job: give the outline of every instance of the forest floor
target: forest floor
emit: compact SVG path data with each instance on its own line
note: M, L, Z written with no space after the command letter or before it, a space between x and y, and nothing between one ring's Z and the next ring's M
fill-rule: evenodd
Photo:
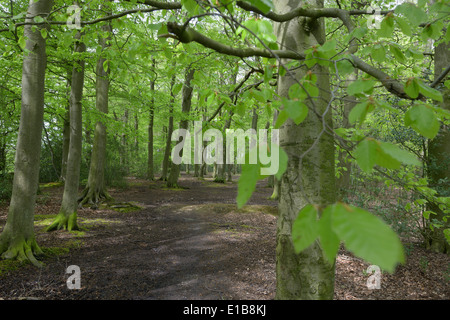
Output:
M110 194L115 198L116 207L83 208L78 211L79 224L84 230L77 232L58 231L47 233L42 230L58 212L63 189L59 184L42 186L37 201L35 224L37 242L46 253L43 268L38 269L28 264L18 266L0 261L0 300L25 299L70 300L130 300L202 300L269 300L275 297L275 252L277 211L276 202L268 199L272 191L262 180L247 206L240 210L236 209L237 176L233 183L219 184L208 178L202 180L183 174L179 182L181 189L166 189L162 181L149 181L130 178L126 189L110 189ZM366 271L369 265L342 248L339 252L336 264L335 300L450 300L450 258L446 255L429 252L418 243L406 243L407 263L399 267L394 274L381 274L381 289L368 289L367 284L368 275ZM66 280L71 276L65 272L70 265L79 265L81 273L81 290L68 290ZM0 207L0 231L5 224L7 213L7 203ZM134 211L125 205L120 208L124 202L135 204Z

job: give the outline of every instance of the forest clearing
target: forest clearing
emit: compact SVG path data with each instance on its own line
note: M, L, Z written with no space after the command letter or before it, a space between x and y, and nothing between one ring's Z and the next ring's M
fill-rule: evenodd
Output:
M450 0L183 0L179 1L155 0L0 0L0 219L0 300L17 300L449 300L450 277ZM185 314L200 312L191 305ZM255 305L251 312L264 312ZM217 309L203 309L209 314Z

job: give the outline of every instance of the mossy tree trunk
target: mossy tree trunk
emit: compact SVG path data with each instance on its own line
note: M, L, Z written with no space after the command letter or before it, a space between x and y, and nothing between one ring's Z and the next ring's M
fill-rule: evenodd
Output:
M47 61L46 42L40 32L44 25L33 26L29 24L24 26L24 36L26 40L26 44L24 52L22 76L22 98L20 123L15 158L15 168L12 195L6 224L0 236L0 253L2 258L9 259L16 259L30 261L37 266L41 266L34 255L42 253L35 239L34 228L34 216L35 202L39 179L39 168L43 122L44 106L45 73ZM46 17L53 6L53 1L47 0L30 0L27 12L26 22L33 23L33 17L39 16Z
M280 130L280 145L285 150L289 157L287 169L281 180L281 186L279 196L279 217L277 225L276 272L277 285L276 290L276 299L302 299L309 300L332 299L334 294L334 282L335 268L334 263L330 264L324 257L322 249L317 241L299 254L295 252L292 239L292 226L300 210L310 202L322 207L335 202L335 178L334 143L333 138L324 131L323 123L332 128L331 109L329 102L330 89L328 69L317 65L310 70L317 75L317 85L320 91L320 97L306 100L310 112L305 120L297 126L292 120L287 120ZM292 21L275 25L276 35L282 49L287 49L302 52L314 45L323 44L325 40L324 23L322 19L311 19L302 17ZM282 97L288 97L288 89L309 70L304 67L290 72L278 79L278 94ZM300 2L293 0L288 1L274 0L275 12L286 13L300 6L323 7L323 0L312 0Z
M450 130L449 126L442 125L438 134L435 138L429 141L428 146L428 161L427 165L428 171L428 175L431 186L437 191L437 196L442 197L446 197L450 196L449 181L450 183ZM445 215L436 203L430 203L427 208L437 214L431 215L429 219L436 219L438 223L443 227L432 229L428 241L428 247L433 251L443 253L450 253L450 246L445 237L443 230L450 228L450 224L448 220L444 219ZM450 43L441 43L435 49L435 64L434 69L435 77L438 77L450 63ZM443 96L443 101L440 106L446 110L450 111L450 91L443 83L449 77L447 75L436 87L441 91Z
M79 229L77 222L77 204L80 175L80 169L82 149L82 99L84 83L84 77L85 63L83 59L74 62L70 98L70 137L67 164L66 176L61 207L59 213L52 224L47 229L47 231L61 229L65 229L69 231ZM86 46L81 40L81 33L77 32L76 38L78 41L75 45L74 52L82 54L86 51Z
M106 124L99 120L95 125L94 140L87 184L79 200L80 205L87 204L96 204L102 200L107 200L111 198L106 189L104 178L104 174L106 162L106 145L107 139ZM100 37L99 42L101 49L100 57L97 61L96 72L96 108L101 113L108 114L109 81L109 69L105 69L105 63L107 59L104 54L109 46L110 36L105 37ZM109 35L111 34L111 24L102 25L102 30Z
M180 121L179 128L184 130L188 130L189 121L188 119L191 107L193 89L191 84L195 71L196 70L191 67L186 71L185 80L182 91L182 118ZM170 173L167 182L167 186L171 188L178 187L178 180L180 172L180 164L173 163L172 161ZM186 141L186 137L180 137L180 142L182 138L185 143ZM180 152L180 157L184 156L183 155L183 148Z

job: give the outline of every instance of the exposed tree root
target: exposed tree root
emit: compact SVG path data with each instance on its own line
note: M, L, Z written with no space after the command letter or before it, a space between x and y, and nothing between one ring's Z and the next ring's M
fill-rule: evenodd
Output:
M65 214L62 210L56 217L53 223L45 229L46 232L63 229L69 231L75 230L79 230L80 229L77 223L77 212L74 212L70 214Z
M110 201L114 199L105 191L103 190L93 190L92 188L86 187L82 193L82 194L78 200L79 206L82 206L86 204L97 204L102 201Z
M31 262L34 266L39 267L43 267L43 263L36 259L35 255L42 255L43 251L39 247L35 239L28 239L26 240L22 237L17 238L11 237L7 235L2 234L3 237L0 237L0 253L2 259L9 259L14 260Z

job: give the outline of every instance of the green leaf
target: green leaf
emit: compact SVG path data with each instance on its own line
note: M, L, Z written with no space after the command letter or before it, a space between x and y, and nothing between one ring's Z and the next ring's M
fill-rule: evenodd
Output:
M194 0L181 0L181 3L182 5L186 10L188 12L191 14L196 14L196 12L198 5L196 1Z
M443 98L441 92L435 89L430 87L423 83L424 82L419 81L419 89L420 93L429 98L440 102L443 102Z
M407 2L405 2L395 8L395 13L397 14L399 13L406 17L409 21L409 22L412 26L416 26L423 22L425 22L428 18L427 14L420 8L418 7L414 4Z
M398 61L401 63L405 63L406 61L406 59L403 53L397 44L390 44L390 51L396 59Z
M40 32L43 39L46 39L48 34L47 29L43 28L45 29L40 29Z
M260 164L250 164L246 163L242 165L242 172L238 182L238 187L237 204L238 208L242 208L247 202L251 197L256 187L256 184L259 178L260 174Z
M417 132L427 138L432 139L436 136L440 128L440 124L433 110L425 105L421 104L412 106L405 114L404 119L404 125L409 126Z
M269 11L273 9L273 4L271 0L243 0L247 2L248 2L259 9L260 10L264 13L268 13Z
M415 155L407 151L402 149L396 145L388 142L380 142L380 146L382 151L398 161L399 161L407 165L413 165L420 166L421 164L420 162Z
M350 112L349 115L349 122L352 124L359 122L360 126L363 123L368 113L374 110L375 109L375 105L370 101L366 100L366 101L361 102L354 106Z
M412 31L410 26L407 20L403 18L398 16L395 16L395 20L398 26L403 33L408 36L412 36Z
M103 68L105 72L108 72L109 68L109 60L105 60L103 63Z
M408 79L404 87L405 93L412 98L415 99L419 96L419 81L415 78L411 78L409 79Z
M374 60L380 63L386 60L386 52L384 46L381 44L375 44L371 49L371 55Z
M317 218L318 213L316 207L310 204L308 204L302 209L300 211L292 226L292 238L295 250L298 253L307 248L318 238L319 234L319 224Z
M20 36L18 40L18 43L21 49L24 50L26 46L26 41L24 36Z
M274 127L275 129L279 129L284 123L288 118L289 120L289 115L285 109L284 109L282 110L281 110L277 117L276 123L275 123Z
M380 28L377 33L379 37L391 38L394 28L394 23L393 16L391 15L387 15L382 21L380 25Z
M266 65L265 67L264 78L264 82L267 83L272 79L273 75L273 71L274 67L271 65Z
M329 206L324 209L321 215L319 222L319 237L321 246L324 252L325 256L330 263L334 263L336 255L339 249L340 241L338 237L332 228L332 217L334 206Z
M336 63L338 71L341 76L343 76L347 75L355 71L353 64L350 61L346 59L344 59L337 61L337 63Z
M355 150L355 157L358 164L363 171L367 173L371 172L376 162L376 156L377 152L378 144L375 140L371 139L365 139L360 142L357 146Z
M392 273L394 272L396 265L405 261L404 253L402 244L395 232L379 218L364 210L356 207L338 203L334 205L332 216L332 228L339 239L345 243L345 247L359 257L372 264L377 265L382 269Z
M303 102L285 99L284 98L283 104L286 111L290 118L298 125L299 124L305 119L308 114L308 107Z
M347 88L347 93L351 96L363 93L370 93L373 89L375 82L374 80L366 80L358 79L360 80L353 81Z

